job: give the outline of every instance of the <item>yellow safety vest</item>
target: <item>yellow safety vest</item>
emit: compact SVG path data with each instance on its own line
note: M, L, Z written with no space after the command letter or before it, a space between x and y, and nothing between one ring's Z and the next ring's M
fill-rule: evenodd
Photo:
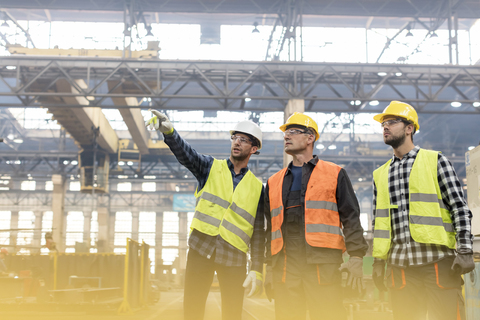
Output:
M206 184L200 191L196 190L195 195L197 199L194 217L190 229L196 229L201 232L213 236L219 235L226 241L238 249L246 253L253 233L255 219L262 190L262 182L249 170L245 175L234 190L232 176L226 160L218 160L214 159Z
M443 202L437 176L438 156L438 152L428 150L420 149L418 153L410 173L409 182L409 227L412 238L419 243L424 243L442 245L455 249L455 234L449 210L447 210ZM389 169L391 160L373 172L374 181L377 189L376 208L373 247L372 256L386 260L390 249L392 235L391 232L391 210L399 206L390 204L390 198L388 182Z

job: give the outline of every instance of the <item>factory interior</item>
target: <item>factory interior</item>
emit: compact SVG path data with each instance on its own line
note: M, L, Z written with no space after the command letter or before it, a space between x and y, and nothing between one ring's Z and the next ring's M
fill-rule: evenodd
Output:
M160 131L150 130L145 126L155 109L168 116L176 132L198 152L222 160L230 157L231 147L230 132L239 121L252 121L264 132L261 151L251 157L247 168L264 183L292 160L284 151L284 135L279 128L294 111L306 114L318 124L318 137L313 152L319 159L335 163L347 172L360 206L360 220L369 249L363 260L365 290L362 295L345 288L343 304L348 320L394 319L388 293L378 291L372 281L373 171L393 157L392 148L384 143L381 125L372 118L396 99L414 106L421 127L414 135L415 145L443 153L453 165L472 213L472 235L480 235L480 82L480 2L476 0L122 0L56 1L19 0L0 2L0 188L0 245L6 270L0 273L0 319L109 319L170 320L183 319L183 293L192 220L195 216L197 179L173 154ZM480 244L473 240L476 269L463 277L466 320L480 319L480 253ZM275 305L264 293L244 298L241 319L275 319ZM204 319L214 320L223 318L220 285L215 275L207 299Z

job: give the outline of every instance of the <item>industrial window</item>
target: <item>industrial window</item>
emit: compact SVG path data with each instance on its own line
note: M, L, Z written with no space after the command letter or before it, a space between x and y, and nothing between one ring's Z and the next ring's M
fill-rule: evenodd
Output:
M119 246L126 247L126 238L132 238L132 212L116 212L115 219L115 226L114 245ZM113 251L116 252L118 251Z
M139 235L139 242L143 241L153 247L156 245L155 239L156 223L156 212L140 212L139 215L139 231L138 229Z
M149 250L150 268L150 272L153 274L155 274L155 265L156 261L155 252L155 248L150 248Z
M53 181L46 181L45 184L45 190L48 191L53 191L54 185L53 186Z
M18 229L29 229L27 230L22 230L17 233L17 245L31 245L33 238L33 232L35 220L35 216L33 211L18 211ZM24 253L28 253L30 250L20 250Z
M71 181L69 187L70 191L80 191L80 187L81 187L80 181Z
M155 192L156 190L156 183L154 182L143 182L142 185L142 191L145 192Z
M116 247L118 248L114 248L114 253L125 254L126 254L126 247Z
M49 249L45 247L42 247L46 245L45 234L46 232L50 232L52 231L53 223L53 212L51 211L47 211L43 213L42 221L41 246L42 244L41 253L49 253Z
M26 181L22 181L21 184L21 190L35 190L36 186L36 181L32 180L28 180Z
M190 234L190 227L194 216L194 212L188 212L187 215L187 238L189 238Z
M92 213L90 229L90 252L92 253L96 253L97 251L96 244L97 246L98 234L98 213L97 211L93 211Z
M9 211L0 211L0 229L10 229L11 219L11 212ZM0 246L3 245L9 245L10 243L10 232L0 232Z
M172 246L178 247L179 243L179 221L178 212L164 212L163 214L162 247L174 247ZM162 252L162 259L163 257L163 250Z
M122 182L117 184L117 191L124 192L130 192L132 188L132 186L131 182Z
M179 251L178 249L170 248L163 248L162 251L162 256L163 264L166 265L172 265L174 260L178 257L178 253Z
M84 222L84 217L83 212L79 211L71 211L67 213L66 232L66 246L75 246L75 242L83 242Z

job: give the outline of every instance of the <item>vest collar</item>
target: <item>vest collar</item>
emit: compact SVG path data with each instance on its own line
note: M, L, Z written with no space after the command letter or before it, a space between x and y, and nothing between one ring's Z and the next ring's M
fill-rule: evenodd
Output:
M404 158L408 159L409 158L416 158L417 155L420 149L421 148L417 145L401 159L393 155L392 160L390 165L392 165L395 161L399 161L403 159Z
M309 166L313 169L317 164L319 160L318 156L317 155L313 155L313 157L308 163L307 161L307 166ZM285 173L285 175L291 174L291 169L293 165L293 161L288 164L287 169Z
M227 160L227 164L229 169L233 172L234 172L234 166L232 162L231 162L229 158L225 159ZM248 166L241 169L239 174L245 175L249 169L248 167Z

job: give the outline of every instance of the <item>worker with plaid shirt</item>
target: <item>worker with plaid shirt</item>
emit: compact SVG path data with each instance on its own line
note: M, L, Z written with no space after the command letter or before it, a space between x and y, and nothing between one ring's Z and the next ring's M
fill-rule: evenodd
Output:
M188 242L189 247L185 278L184 303L184 320L200 320L204 318L206 300L216 271L221 292L222 306L222 320L238 320L242 318L244 287L248 289L248 297L261 292L263 276L263 265L265 242L263 203L264 188L262 183L249 170L247 164L251 155L258 153L262 146L262 133L259 127L251 121L241 121L230 131L232 142L230 158L223 160L218 160L209 155L203 155L194 150L174 129L167 116L155 110L152 110L153 117L147 122L147 126L155 128L164 134L164 140L179 162L193 173L198 182L196 194L197 199L196 210L190 229L192 230ZM247 251L249 247L252 261L248 275L246 277ZM216 215L211 212L217 210Z
M394 320L434 319L439 320L465 319L464 303L461 290L463 282L461 275L474 269L471 228L471 213L464 198L461 185L452 165L446 157L438 152L423 149L413 144L413 135L419 128L417 112L410 105L397 101L392 101L382 114L375 115L374 119L382 124L384 142L393 147L394 157L374 172L373 221L374 236L373 253L375 259L372 278L380 292L385 290L384 278L390 291Z

